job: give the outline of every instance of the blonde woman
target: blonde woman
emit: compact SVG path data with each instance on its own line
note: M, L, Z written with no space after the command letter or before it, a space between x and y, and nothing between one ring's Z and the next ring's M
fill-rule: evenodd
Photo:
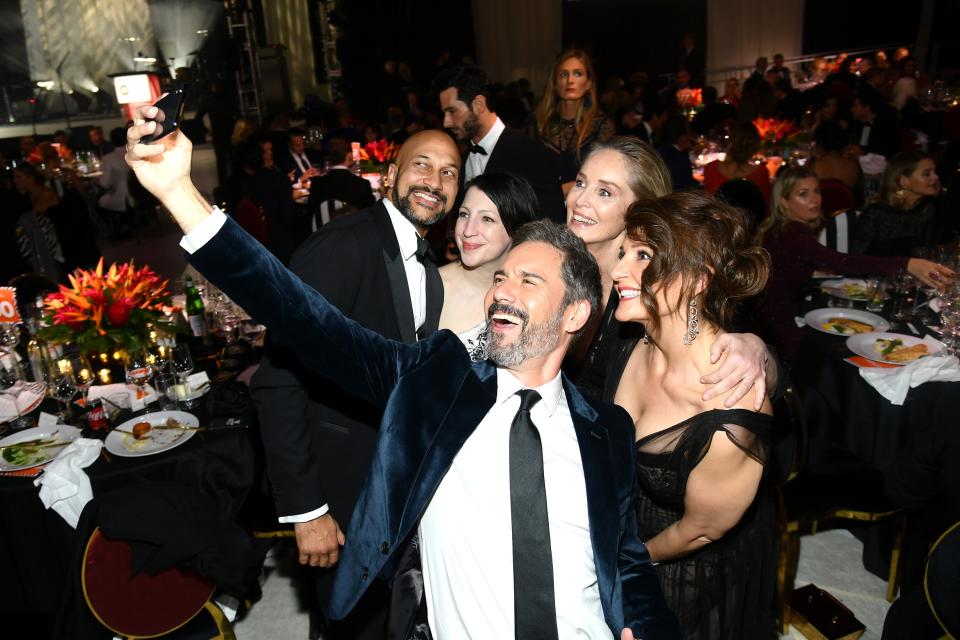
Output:
M587 52L577 49L570 49L560 55L548 80L536 113L536 135L548 149L559 155L558 162L562 187L565 195L571 188L582 161L585 150L594 142L607 140L615 134L614 122L599 110L595 76L591 60Z

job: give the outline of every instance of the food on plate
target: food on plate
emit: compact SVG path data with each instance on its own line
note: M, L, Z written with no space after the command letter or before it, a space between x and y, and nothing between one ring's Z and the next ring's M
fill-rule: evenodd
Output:
M872 332L875 326L848 318L837 317L833 317L821 325L826 330L845 335Z
M857 298L866 299L867 295L867 290L864 285L856 283L844 283L840 288L851 298Z
M929 355L929 349L927 345L921 342L909 347L904 344L902 340L898 339L881 339L876 340L875 347L885 361L897 363L902 363L911 362Z
M55 439L47 439L41 438L3 446L1 457L10 464L20 466L44 462L54 457L60 450Z
M147 438L152 427L148 422L140 422L133 425L132 430L133 435L136 439L141 440Z

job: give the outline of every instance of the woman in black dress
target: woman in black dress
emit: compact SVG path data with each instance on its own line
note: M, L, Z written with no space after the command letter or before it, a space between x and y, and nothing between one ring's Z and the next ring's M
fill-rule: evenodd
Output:
M708 639L774 638L773 610L776 558L773 512L763 481L771 428L770 402L756 413L750 397L727 410L720 399L703 401L700 379L710 368L710 344L725 331L737 302L762 290L768 271L768 258L764 250L751 246L746 219L742 212L701 193L681 192L657 200L639 201L628 209L621 259L612 272L619 297L616 320L644 324L647 339L620 345L611 362L607 397L628 410L636 425L639 530L655 563L667 601L679 617L685 638Z

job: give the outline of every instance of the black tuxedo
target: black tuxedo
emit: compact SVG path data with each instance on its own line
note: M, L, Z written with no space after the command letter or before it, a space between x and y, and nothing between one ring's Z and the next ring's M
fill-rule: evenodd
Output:
M538 199L540 216L561 224L566 224L566 210L563 196L560 186L556 155L547 150L543 145L515 130L506 127L502 133L490 154L484 173L507 172L526 179L532 186Z
M274 157L276 165L287 175L294 170L294 180L298 180L303 172L299 167L295 160L289 147L283 147L278 150L275 147ZM317 166L317 161L311 150L305 148L304 153L312 166Z
M882 112L875 116L873 121L870 125L870 131L865 145L860 145L861 135L866 124L861 122L854 122L850 128L852 144L860 146L865 153L876 153L889 159L904 148L900 134L899 125L894 116Z
M355 209L361 209L373 206L376 202L369 182L365 179L355 175L348 169L339 168L330 170L326 175L312 179L308 207L311 213L315 217L317 229L322 225L319 210L323 203L332 200L340 201ZM331 206L331 219L334 217Z
M282 516L306 514L328 503L331 513L345 531L374 454L381 409L357 397L341 391L328 380L303 368L295 350L270 344L251 385L262 429L267 465L278 513ZM395 231L384 204L380 203L370 208L332 221L306 240L291 260L290 268L346 315L384 337L403 342L417 341L410 296ZM427 263L427 311L424 329L427 334L437 331L442 302L442 284L435 266ZM320 576L320 597L325 602L332 578L332 570Z

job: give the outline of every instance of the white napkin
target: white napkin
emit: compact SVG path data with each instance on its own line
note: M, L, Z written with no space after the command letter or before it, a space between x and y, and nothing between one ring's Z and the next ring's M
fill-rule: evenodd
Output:
M932 356L919 359L906 366L895 368L860 368L860 375L865 380L894 405L899 406L903 404L910 388L914 388L928 381L940 381L953 382L960 381L960 362L956 356Z
M859 157L859 163L864 174L871 175L877 175L881 174L885 171L887 164L887 159L878 154L868 153Z
M157 399L157 392L149 385L145 385L143 389L145 396L138 400L137 397L137 386L130 384L125 384L115 383L113 384L94 386L89 389L88 394L88 399L92 400L110 396L116 394L126 393L130 396L131 410L136 411Z
M40 487L39 496L46 509L53 508L71 527L75 529L84 506L92 499L92 490L89 479L83 469L93 463L97 458L103 445L102 441L93 439L79 438L66 447L54 460L47 465L43 473L33 483Z
M16 409L19 407L21 413L26 413L26 410L43 397L42 386L34 383L24 383L20 382L10 389L7 393L0 395L0 422L10 420L16 418L18 414ZM14 397L16 397L16 404L14 404Z

